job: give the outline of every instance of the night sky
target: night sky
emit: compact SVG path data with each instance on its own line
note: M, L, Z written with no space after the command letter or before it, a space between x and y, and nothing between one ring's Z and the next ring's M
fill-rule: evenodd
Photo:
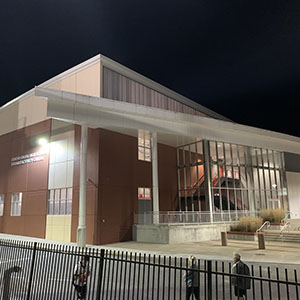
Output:
M150 0L121 0L52 0L36 1L12 0L1 2L0 17L0 101L1 105L44 81L93 56L100 53L239 123L286 133L300 137L299 114L300 82L300 0L247 1L217 0Z

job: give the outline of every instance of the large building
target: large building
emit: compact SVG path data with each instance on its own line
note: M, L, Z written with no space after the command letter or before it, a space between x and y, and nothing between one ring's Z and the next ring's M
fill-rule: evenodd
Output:
M197 222L206 221L226 221L242 214L256 214L259 210L269 208L282 208L296 219L300 212L300 138L238 124L218 114L103 56L98 55L30 90L0 108L0 232L5 233L69 241L75 241L78 222L80 179L80 161L82 128L88 128L87 143L86 202L87 243L104 244L132 239L132 227L134 223L162 223L163 217L172 215L177 218L188 216ZM274 123L281 120L274 118Z

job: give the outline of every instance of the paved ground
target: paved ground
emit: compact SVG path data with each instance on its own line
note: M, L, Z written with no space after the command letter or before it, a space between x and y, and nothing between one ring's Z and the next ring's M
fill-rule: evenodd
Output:
M243 259L243 260L251 262L275 263L292 264L300 264L300 244L292 243L266 242L266 250L258 250L257 242L228 240L228 246L222 247L220 241L197 242L184 244L172 245L153 244L147 243L127 242L111 244L106 246L132 251L143 251L162 255L166 254L186 257L192 254L199 258L203 258L217 260L231 260L234 252L240 253Z
M178 256L187 257L192 254L199 258L217 260L231 260L233 252L237 252L241 254L243 260L250 262L294 264L300 264L300 244L296 243L276 242L266 242L266 250L258 250L258 246L257 242L228 240L228 246L222 247L220 241L195 242L191 243L170 245L164 244L139 243L134 241L110 244L103 246L98 246L102 248L132 252L140 252L150 254ZM41 242L58 243L54 241L49 241L42 239L38 239L26 237L0 234L0 238L4 238L36 241ZM74 245L73 243L61 243L66 244Z
M206 258L214 260L231 260L232 252L239 251L252 269L253 283L247 299L279 299L277 290L280 290L281 299L298 299L298 291L293 284L288 286L284 283L287 275L290 282L295 282L294 273L296 268L299 275L300 263L300 245L283 243L267 243L267 250L257 250L257 242L246 242L230 241L227 247L220 246L220 241L183 244L179 245L162 245L131 242L111 244L100 248L152 254L151 262L153 262L153 255L166 255L186 257L193 254L202 259ZM145 295L144 299L150 295L152 299L164 299L167 295L173 299L183 299L185 292L183 277L184 271L178 268L179 260L177 260L177 268L175 258L164 261L162 256L159 265L156 257L156 265L150 264L137 263L139 258L134 262L120 260L118 256L107 256L104 266L102 288L102 299L141 299L141 295ZM37 252L35 266L33 287L31 299L75 299L75 294L71 279L74 266L80 257L72 256L57 255L53 252ZM3 275L3 271L15 265L19 266L22 270L20 274L15 273L12 277L12 299L25 299L27 290L28 278L28 272L30 268L32 256L30 250L21 250L16 248L11 251L4 250L0 251L0 279ZM232 288L229 275L212 275L213 287L213 299L235 299L232 294ZM89 283L89 299L96 297L100 260L92 257L90 261L92 272ZM230 273L229 263L213 262L212 271L221 271L225 265L225 273ZM261 281L256 277L268 278L268 267L270 267L270 278L276 279L278 269L280 279L284 282L280 284ZM52 241L14 236L0 235L0 239L5 238L36 241L47 243ZM201 295L204 296L206 292L205 275L203 271L200 277ZM2 288L0 285L0 295L2 292ZM201 271L205 267L201 265ZM163 290L166 294L161 294Z

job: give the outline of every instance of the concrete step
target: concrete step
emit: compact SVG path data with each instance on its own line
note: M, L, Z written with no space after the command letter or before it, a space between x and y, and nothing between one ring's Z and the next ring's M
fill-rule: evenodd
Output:
M300 231L283 231L282 233L278 230L267 230L269 231L265 231L265 240L268 241L278 241L283 242L300 243Z

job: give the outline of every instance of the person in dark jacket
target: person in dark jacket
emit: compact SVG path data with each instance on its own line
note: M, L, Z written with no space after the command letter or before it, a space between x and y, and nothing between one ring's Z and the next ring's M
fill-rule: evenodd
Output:
M188 259L188 269L186 273L184 275L186 286L186 300L189 300L191 295L194 294L196 299L198 300L200 299L199 280L199 267L198 267L196 258L194 256L190 256Z
M247 289L250 289L250 278L245 278L241 276L232 276L232 285L234 286L235 296L237 296L237 299L242 300L243 300L246 295L247 291ZM245 263L241 261L241 256L237 253L233 254L233 259L234 263L232 267L231 273L234 274L245 275L249 276L250 274L249 268Z

